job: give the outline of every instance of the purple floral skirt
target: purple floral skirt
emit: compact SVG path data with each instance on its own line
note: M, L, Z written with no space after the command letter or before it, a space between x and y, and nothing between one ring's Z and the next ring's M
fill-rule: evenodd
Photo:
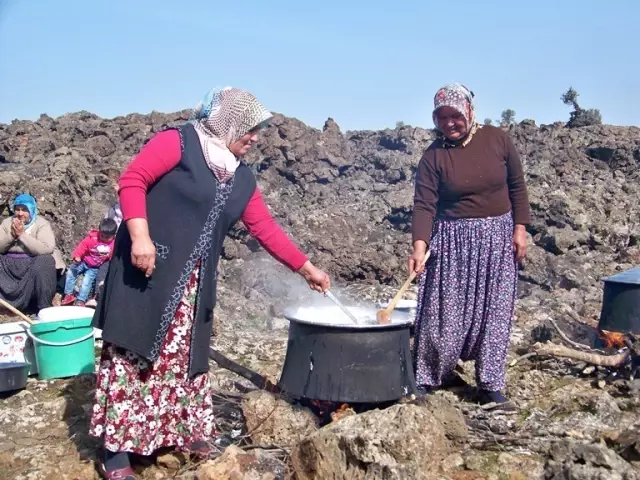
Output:
M420 280L414 348L416 379L417 385L440 386L453 371L459 359L475 361L478 388L495 391L505 388L505 363L514 313L517 285L517 270L513 240L514 224L510 213L499 217L451 219L445 218L436 220L430 245L431 257Z

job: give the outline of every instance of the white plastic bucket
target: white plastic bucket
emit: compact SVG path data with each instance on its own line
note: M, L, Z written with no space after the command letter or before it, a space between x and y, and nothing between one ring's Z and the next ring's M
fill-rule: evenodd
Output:
M91 317L93 317L95 310L91 308L78 306L55 306L42 309L38 313L36 321L40 322L61 321L66 320L81 319ZM101 339L101 335L102 331L100 329L94 328L94 337L97 339Z

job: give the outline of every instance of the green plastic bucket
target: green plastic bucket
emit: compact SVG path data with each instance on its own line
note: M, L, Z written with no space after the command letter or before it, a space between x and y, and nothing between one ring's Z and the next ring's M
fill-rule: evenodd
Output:
M28 335L33 341L38 372L38 378L42 380L47 379L72 377L80 374L93 373L95 369L95 351L94 330L91 325L93 317L86 317L55 321L38 322L32 325L28 331Z

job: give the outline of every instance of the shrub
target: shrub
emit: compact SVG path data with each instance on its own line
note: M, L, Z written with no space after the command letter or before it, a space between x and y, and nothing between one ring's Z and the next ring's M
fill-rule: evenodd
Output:
M509 126L515 123L515 116L516 112L514 110L510 109L505 109L501 114L501 119L500 124L503 126Z
M570 118L566 125L568 127L579 127L602 124L602 117L600 111L597 109L582 109L579 105L577 99L579 95L576 90L571 87L561 97L564 104L572 106L575 110L570 113Z

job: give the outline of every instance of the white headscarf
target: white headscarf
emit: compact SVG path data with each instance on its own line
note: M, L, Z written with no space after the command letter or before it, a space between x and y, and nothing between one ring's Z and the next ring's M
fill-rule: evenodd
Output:
M468 134L460 141L452 142L442 136L443 145L450 147L463 147L467 146L475 135L476 131L483 127L476 122L474 94L470 89L463 85L458 83L453 83L445 86L438 90L434 98L434 108L432 117L437 129L441 130L438 122L436 113L438 109L445 106L452 107L461 114L465 118Z
M198 135L204 156L209 167L214 173L220 182L225 182L232 178L241 161L227 148L251 130L265 125L272 115L252 94L243 90L231 87L226 87L222 89L212 89L198 105L195 109L191 121Z
M465 117L467 129L471 129L475 122L475 108L474 93L464 85L457 83L452 83L440 88L436 93L434 97L434 108L432 116L435 126L440 129L437 120L436 111L443 106L448 106L453 108Z

